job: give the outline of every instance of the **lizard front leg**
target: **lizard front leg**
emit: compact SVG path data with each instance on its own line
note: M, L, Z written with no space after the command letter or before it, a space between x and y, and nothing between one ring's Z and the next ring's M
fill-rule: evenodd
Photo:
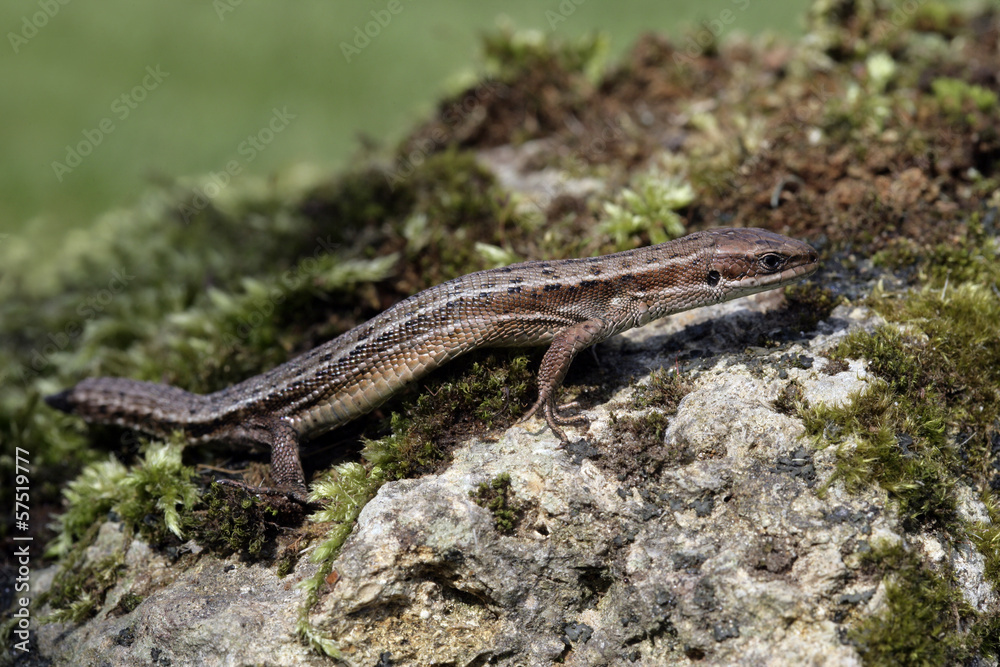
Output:
M564 444L570 441L559 425L584 425L588 423L584 416L564 417L558 414L555 403L555 392L562 383L575 356L581 351L607 337L608 325L606 320L594 318L569 327L556 335L542 360L538 374L539 396L535 403L524 416L521 421L529 420L540 408L548 426Z

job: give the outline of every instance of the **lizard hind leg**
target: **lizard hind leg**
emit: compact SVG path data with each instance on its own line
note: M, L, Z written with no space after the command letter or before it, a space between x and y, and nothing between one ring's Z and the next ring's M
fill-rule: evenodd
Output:
M252 434L252 439L270 447L271 451L271 475L275 484L275 488L257 487L231 480L218 480L223 484L240 488L258 494L284 497L305 506L315 505L308 500L308 491L300 456L298 434L290 425L278 418L260 418L246 424L245 431Z

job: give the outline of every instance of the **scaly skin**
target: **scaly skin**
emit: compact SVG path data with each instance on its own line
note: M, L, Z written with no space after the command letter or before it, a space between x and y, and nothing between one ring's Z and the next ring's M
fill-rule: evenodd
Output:
M628 329L674 313L780 287L817 270L818 256L809 245L762 229L714 229L657 245L594 258L529 262L468 274L418 293L350 331L267 372L210 395L197 395L171 386L119 378L87 378L66 391L45 398L49 405L92 422L116 424L162 437L181 429L192 443L213 440L266 445L272 448L272 473L279 486L302 500L307 488L299 454L299 443L372 411L405 385L458 356L479 347L549 345L538 372L539 397L524 419L541 410L547 424L564 443L568 440L559 425L581 421L558 416L553 398L575 356L583 349Z

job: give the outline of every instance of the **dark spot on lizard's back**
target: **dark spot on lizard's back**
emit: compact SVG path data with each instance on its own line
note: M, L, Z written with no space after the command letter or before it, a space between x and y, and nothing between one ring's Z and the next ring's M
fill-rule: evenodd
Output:
M636 275L629 273L625 273L618 276L617 280L621 282L634 282L636 279Z
M648 257L646 261L647 264L653 264L659 262L658 258L654 257Z
M487 292L480 292L479 294L479 298L487 298L489 295L489 293Z
M324 363L329 361L333 357L332 352L329 352L321 357L320 361ZM360 337L359 335L358 341L362 341L370 335L371 329L364 331Z
M547 292L553 291L561 289L562 286L559 284L546 284L543 288L544 291Z
M585 289L593 287L598 285L603 282L599 280L584 280L579 283L580 287Z
M498 270L504 273L509 273L512 271L511 267L507 266L508 267L502 267Z
M523 282L525 278L521 277L517 277L510 279L509 283L514 284L519 284Z
M520 293L522 288L519 286L515 286L517 287L508 287L508 294L511 294Z
M544 275L550 275L554 274L554 270L547 266L543 265L541 268L541 273Z

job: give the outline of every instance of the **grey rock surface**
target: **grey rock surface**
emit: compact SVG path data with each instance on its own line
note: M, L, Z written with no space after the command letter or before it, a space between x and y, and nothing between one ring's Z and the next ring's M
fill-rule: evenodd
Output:
M295 634L296 612L303 604L304 594L295 584L316 570L316 565L301 562L296 572L281 580L271 566L241 564L238 559L183 558L173 563L140 540L125 537L120 523L107 521L87 555L87 562L98 561L126 543L125 570L95 616L79 626L66 623L42 624L38 629L39 653L61 665L237 665L254 664L285 665L330 664L301 643ZM127 615L115 610L126 593L144 597L141 603Z
M797 381L811 401L841 401L868 381L860 364L830 376L821 358L809 370L791 369L780 380L781 354L816 354L847 331L842 329L763 357L763 375L725 356L699 375L664 435L664 450L682 465L665 466L639 483L619 477L602 461L605 451L618 445L608 440L610 418L633 389L623 388L606 404L588 410L593 451L582 457L547 433L537 437L516 426L494 442L474 441L457 451L452 466L442 474L386 485L366 508L335 566L342 577L313 613L312 622L327 629L357 656L357 664L371 664L386 651L397 664L474 664L547 665L559 659L570 665L629 664L859 664L854 648L841 642L833 617L841 606L849 570L858 566L853 553L874 534L893 536L897 527L880 491L848 496L835 486L821 499L816 482L830 473L832 454L803 447L800 421L776 411L772 403L788 382ZM490 514L470 499L470 490L505 472L525 513L514 535L500 535ZM618 369L655 362L655 352L624 355L612 349L606 361ZM627 347L655 342L677 323L632 332ZM868 313L840 310L835 318L865 322Z
M860 361L843 370L820 356L853 327L872 327L879 322L868 310L841 306L809 337L777 350L746 352L741 333L759 327L781 296L767 295L693 312L624 334L601 348L599 371L615 392L605 403L585 406L591 425L583 440L563 448L550 432L532 433L538 422L513 427L493 441L474 439L456 448L452 464L440 474L386 483L363 511L335 563L335 575L308 616L311 623L338 643L348 664L437 665L602 665L861 664L855 648L841 638L844 613L877 614L885 603L884 585L860 570L860 555L873 540L903 540L903 533L883 490L875 488L848 495L838 483L823 489L833 467L834 452L810 448L799 420L776 409L775 400L793 382L811 404L840 403L871 381ZM172 563L139 541L132 541L126 554L126 571L95 618L80 626L46 625L39 632L40 651L60 664L328 664L332 661L308 649L294 632L305 594L296 584L317 568L304 558L291 576L280 580L272 567L193 556ZM688 392L659 442L642 450L616 437L613 422L631 413L626 401L654 368L675 366L695 349L700 357ZM983 557L972 548L949 554L932 534L907 535L928 562L955 559L959 585L970 605L983 610L999 602L983 574ZM469 492L502 474L508 475L520 518L513 533L501 534L490 511L476 504ZM87 558L97 560L123 542L120 525L108 522ZM963 493L961 511L970 518L985 518L984 508L971 491ZM112 611L126 592L145 596L127 615Z

